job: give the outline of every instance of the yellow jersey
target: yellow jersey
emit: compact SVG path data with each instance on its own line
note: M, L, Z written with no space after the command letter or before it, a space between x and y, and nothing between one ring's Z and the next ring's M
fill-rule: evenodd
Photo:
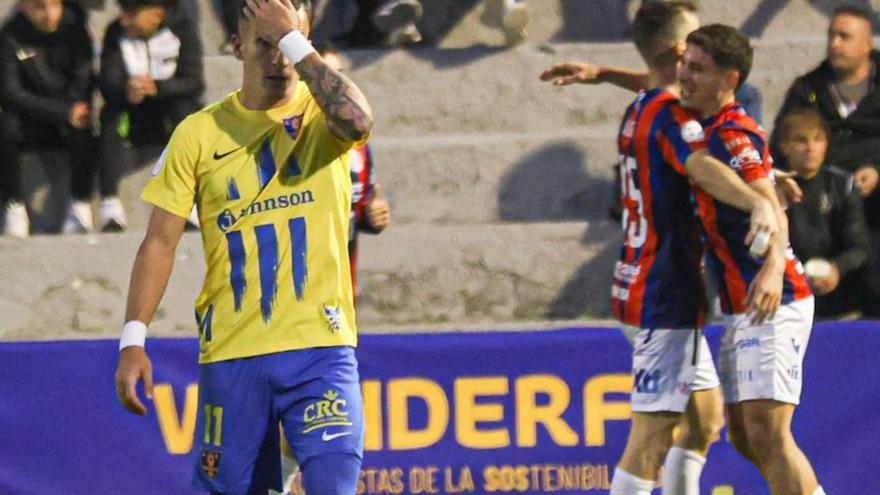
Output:
M357 344L357 338L347 244L348 240L351 185L348 154L357 143L341 141L330 133L323 113L304 82L299 82L291 103L265 111L253 111L242 106L237 92L185 119L174 132L141 196L145 201L180 217L189 217L193 204L197 206L207 270L201 293L194 304L200 339L200 364L298 349Z

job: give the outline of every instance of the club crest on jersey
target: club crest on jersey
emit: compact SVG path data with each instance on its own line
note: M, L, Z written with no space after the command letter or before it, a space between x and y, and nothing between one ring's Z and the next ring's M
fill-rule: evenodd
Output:
M296 140L298 137L301 130L304 118L304 114L300 114L291 117L283 119L283 124L288 134L292 140Z
M697 142L705 139L703 128L696 120L690 120L683 125L681 129L682 138L689 143Z
M218 473L222 454L219 452L206 449L202 449L201 454L201 466L203 471L208 478L214 478Z
M325 304L323 307L323 312L324 316L327 321L328 325L328 329L333 332L339 332L342 326L341 315L341 309L337 306L330 306Z

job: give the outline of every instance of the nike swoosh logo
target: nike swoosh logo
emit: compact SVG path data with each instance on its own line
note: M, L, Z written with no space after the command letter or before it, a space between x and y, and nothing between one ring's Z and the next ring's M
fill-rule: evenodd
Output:
M216 151L214 152L213 156L214 160L220 160L242 148L243 148L243 146L239 146L239 147L225 153L221 154Z
M352 433L351 431L335 433L336 434L329 434L329 432L325 431L324 431L322 435L322 440L326 442L330 441L342 436L351 435Z

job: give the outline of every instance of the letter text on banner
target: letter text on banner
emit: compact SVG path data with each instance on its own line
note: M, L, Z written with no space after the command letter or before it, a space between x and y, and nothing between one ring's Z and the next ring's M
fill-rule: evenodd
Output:
M507 395L509 391L509 380L505 377L474 377L456 379L454 387L456 439L461 446L477 449L503 448L510 446L510 436L508 428L478 429L477 422L504 422L504 405L496 403L477 403L476 397Z
M568 407L570 400L570 392L566 383L558 377L551 375L530 375L520 377L515 381L516 399L517 447L533 447L537 445L537 424L543 424L557 445L566 446L573 446L578 444L578 435L561 417ZM549 403L545 405L537 405L537 394L545 394L549 396Z
M388 412L389 446L391 450L408 450L428 447L438 442L445 434L449 420L449 407L446 395L442 388L435 382L424 378L402 378L389 381L387 386L388 402ZM421 429L410 429L409 422L409 401L412 397L426 402L428 414L427 425Z
M585 442L587 446L604 446L606 442L605 427L605 421L614 420L629 420L631 416L631 406L628 400L620 401L606 402L604 394L611 393L629 394L632 388L632 376L628 374L607 374L597 376L587 381L583 388L584 406L584 416Z
M171 454L188 454L192 448L193 438L196 422L196 417L198 405L198 384L189 384L186 389L183 418L179 418L174 399L174 392L172 386L168 384L155 384L154 389L154 403L156 410L156 414L166 447Z

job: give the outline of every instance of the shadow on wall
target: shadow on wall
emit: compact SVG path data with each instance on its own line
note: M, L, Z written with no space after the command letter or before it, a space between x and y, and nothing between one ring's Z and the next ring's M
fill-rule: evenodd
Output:
M563 24L559 32L552 38L553 42L596 41L620 42L629 40L629 16L630 4L639 2L641 0L590 0L586 2L582 0L559 0L560 8ZM599 11L602 15L595 15ZM585 8L588 4L589 8Z
M595 250L595 254L568 280L550 306L546 317L553 319L570 319L586 316L611 318L612 314L610 299L610 293L613 282L613 268L620 249L621 230L616 222L592 222L585 231L582 242L588 249Z
M763 35L775 16L789 4L792 0L763 0L741 26L741 30L750 37L759 37ZM826 16L830 18L836 8L846 5L861 9L872 15L874 28L876 31L880 26L880 22L870 0L849 0L845 1L837 0L809 0L809 4Z
M611 182L609 178L591 176L587 174L586 158L582 150L571 142L562 141L543 146L514 165L511 171L502 178L498 198L498 214L500 219L509 222L583 220L595 221L607 219L607 207L611 194Z
M587 159L581 149L571 142L562 141L544 146L521 160L502 178L498 198L498 212L501 220L511 222L548 221L590 221L581 243L595 255L572 275L551 304L546 316L552 318L573 318L581 316L610 317L609 291L611 286L614 261L619 247L620 230L618 224L609 219L608 208L614 182L610 177L592 176L587 173Z

